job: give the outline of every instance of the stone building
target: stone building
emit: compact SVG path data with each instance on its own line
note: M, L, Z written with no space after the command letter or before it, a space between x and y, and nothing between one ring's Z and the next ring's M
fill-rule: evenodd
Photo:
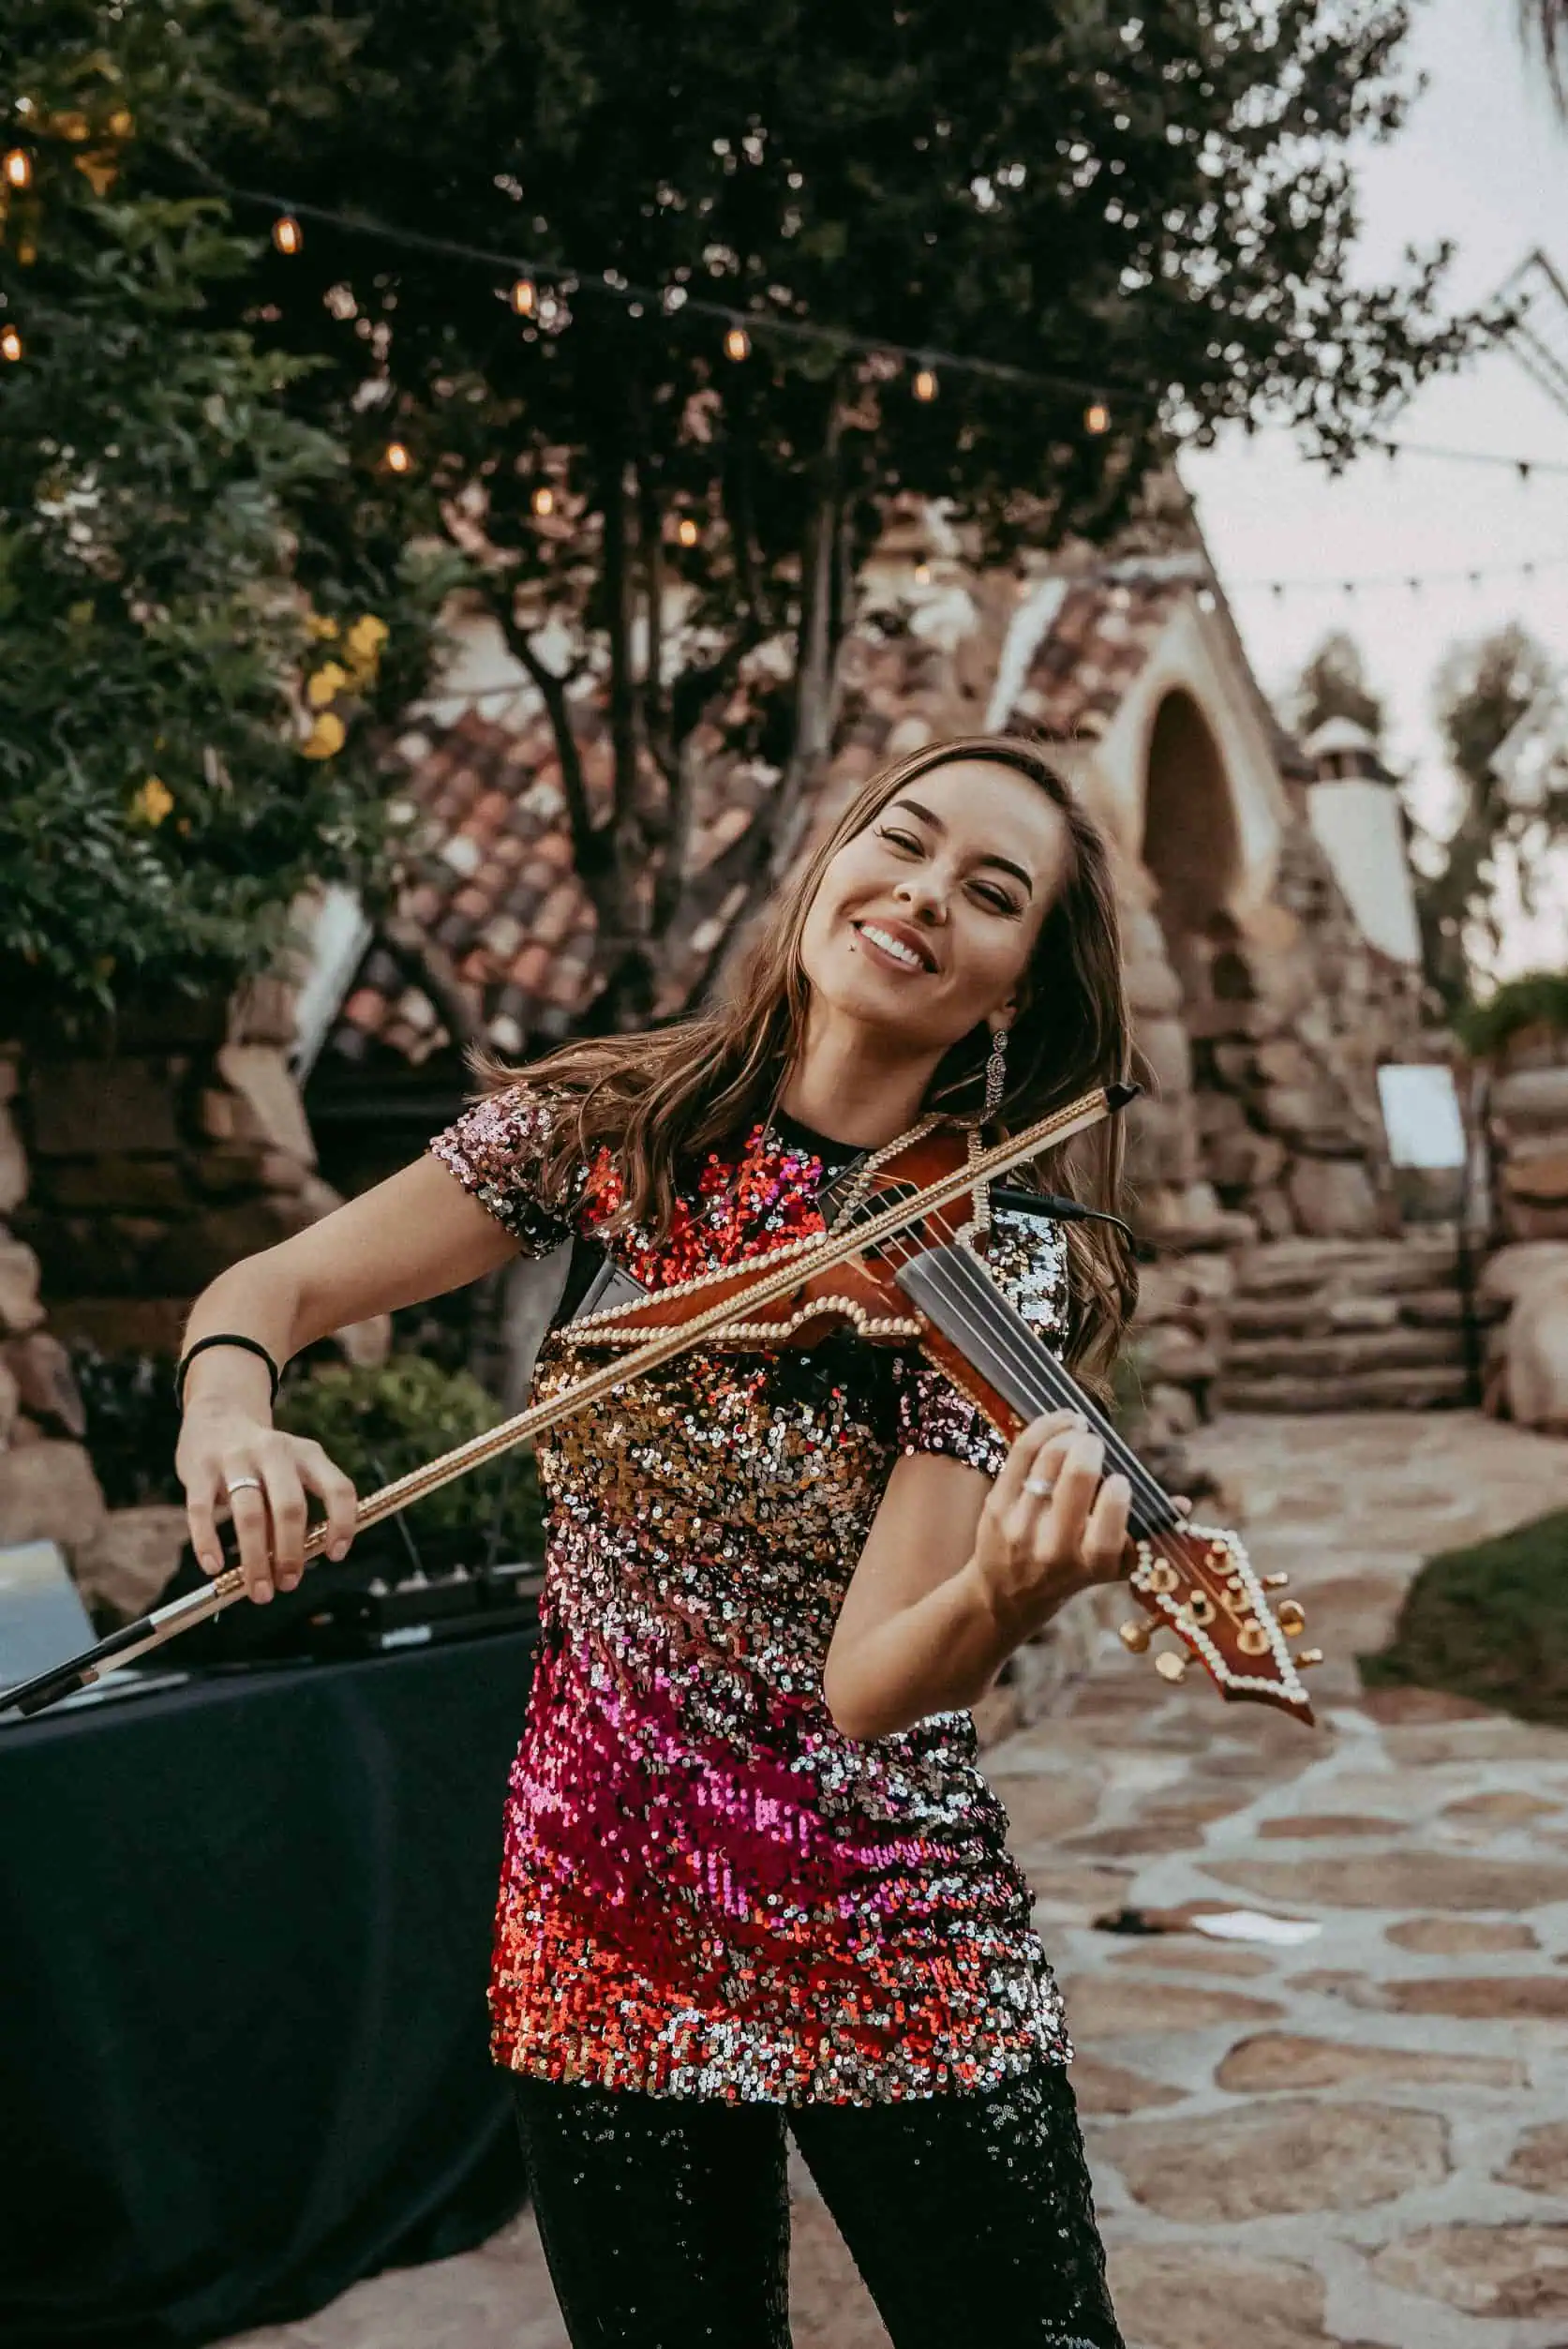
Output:
M1376 1092L1377 1066L1417 1049L1422 998L1404 862L1366 849L1388 830L1374 802L1348 814L1333 749L1315 765L1272 717L1191 524L1147 548L1006 574L977 572L940 515L916 508L896 516L866 571L832 751L810 808L814 831L881 763L942 734L1016 729L1047 736L1112 842L1126 926L1129 984L1148 1093L1132 1113L1136 1219L1149 1256L1136 1349L1153 1429L1176 1434L1226 1399L1247 1405L1456 1400L1463 1390L1450 1250L1400 1238ZM15 1236L0 1246L0 1306L13 1366L34 1340L37 1266L53 1337L169 1350L189 1296L226 1262L291 1230L413 1153L464 1096L463 1040L524 1058L566 1034L594 992L594 917L573 869L553 741L530 685L478 625L460 639L454 671L408 740L411 865L395 917L373 935L354 905L331 898L314 911L315 945L291 989L269 980L234 1005L124 1032L112 1057L64 1059L39 1048L8 1062L22 1129L0 1160ZM698 730L699 785L686 912L665 964L668 1002L722 962L746 908L733 857L774 777L756 751L755 708L777 672L769 647ZM31 1370L11 1414L13 1448L71 1434ZM590 790L608 786L603 714L585 697L575 715ZM0 1539L15 1532L14 1463L0 1463Z

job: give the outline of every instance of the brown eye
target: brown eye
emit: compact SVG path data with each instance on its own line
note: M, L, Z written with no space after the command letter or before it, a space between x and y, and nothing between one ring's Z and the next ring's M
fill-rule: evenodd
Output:
M923 853L922 845L915 836L891 827L880 827L877 835L904 853L918 855Z

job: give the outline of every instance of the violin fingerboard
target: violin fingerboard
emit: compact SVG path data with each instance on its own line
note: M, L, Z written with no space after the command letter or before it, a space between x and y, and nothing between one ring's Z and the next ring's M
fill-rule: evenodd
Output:
M1107 1468L1127 1474L1132 1490L1130 1524L1135 1536L1163 1532L1182 1522L1174 1504L1142 1465L1102 1411L1083 1389L1010 1300L978 1255L960 1243L924 1250L895 1271L896 1282L948 1341L970 1360L980 1376L1027 1421L1056 1409L1079 1411L1105 1444Z

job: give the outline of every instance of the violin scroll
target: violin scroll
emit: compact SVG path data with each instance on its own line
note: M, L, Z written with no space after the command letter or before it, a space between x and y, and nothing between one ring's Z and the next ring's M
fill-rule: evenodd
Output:
M1315 1717L1299 1672L1323 1660L1316 1649L1292 1655L1286 1630L1305 1627L1305 1611L1289 1601L1275 1614L1239 1536L1234 1532L1187 1523L1137 1539L1130 1587L1157 1626L1172 1632L1208 1672L1226 1698L1268 1701L1308 1726ZM1136 1653L1149 1646L1150 1627L1137 1619L1120 1628L1124 1643ZM1178 1677L1179 1655L1168 1650L1155 1660L1167 1679Z

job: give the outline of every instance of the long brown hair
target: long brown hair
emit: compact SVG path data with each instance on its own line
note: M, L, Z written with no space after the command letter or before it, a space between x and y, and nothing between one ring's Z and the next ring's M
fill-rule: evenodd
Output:
M1068 876L1045 917L1026 969L1007 1043L1007 1093L992 1124L1002 1132L1031 1123L1096 1085L1126 1077L1131 1052L1114 894L1104 841L1041 746L1022 738L977 736L930 744L871 778L774 903L733 991L702 1010L652 1033L570 1041L526 1073L572 1110L560 1119L542 1177L546 1195L563 1199L582 1166L606 1150L620 1174L623 1198L614 1224L667 1229L681 1169L770 1115L805 1032L809 988L799 951L806 916L829 861L917 777L950 762L981 758L1016 770L1043 790L1068 824L1071 853ZM1093 1379L1107 1373L1137 1293L1131 1255L1108 1225L1068 1225L1073 1299L1069 1358ZM1070 1193L1089 1205L1115 1211L1123 1157L1119 1120L1112 1118L1067 1153L1048 1153L1018 1179ZM983 1021L943 1056L927 1097L930 1108L972 1122L981 1114L990 1033ZM515 1072L485 1061L479 1072L490 1086L514 1083Z

